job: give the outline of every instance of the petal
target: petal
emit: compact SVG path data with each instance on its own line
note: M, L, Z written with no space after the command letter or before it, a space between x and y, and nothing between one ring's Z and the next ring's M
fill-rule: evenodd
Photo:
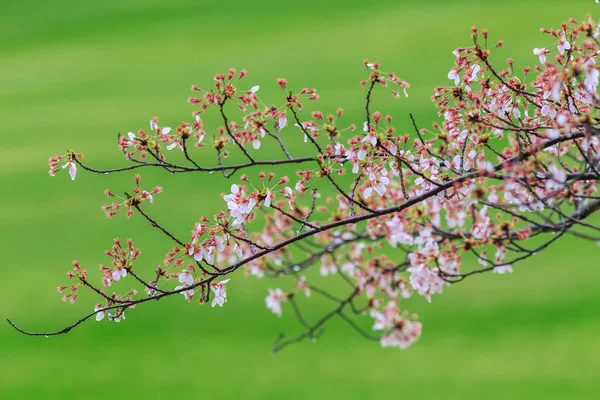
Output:
M75 163L71 162L69 166L69 174L72 180L75 180L76 176L77 168Z

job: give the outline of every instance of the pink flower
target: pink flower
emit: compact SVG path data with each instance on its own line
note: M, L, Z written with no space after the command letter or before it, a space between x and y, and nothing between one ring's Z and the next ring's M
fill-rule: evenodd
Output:
M221 308L227 300L226 289L225 284L230 280L228 279L217 283L213 283L211 286L211 290L212 290L214 294L214 298L211 304L212 307L219 305Z
M272 311L276 315L281 318L282 312L281 305L281 301L286 298L285 294L283 293L281 289L278 288L274 290L269 288L269 295L265 298L266 303L266 307Z
M231 187L231 194L224 196L223 199L227 202L227 206L230 212L230 215L235 218L232 224L234 226L240 225L245 221L245 216L251 213L253 209L256 204L256 200L252 198L247 199L243 197L243 193L241 189L235 183Z
M371 309L370 316L375 319L375 323L373 327L374 330L386 330L393 326L394 326L398 317L399 309L396 303L392 301L384 308L382 312L376 309Z
M387 177L388 173L384 167L370 167L368 169L367 168L370 186L364 190L364 194L365 198L369 198L372 194L374 190L379 196L383 196L387 192L387 187L390 182L389 178Z
M413 236L404 230L404 226L401 219L396 215L393 219L385 223L389 230L388 241L392 247L397 247L398 243L407 245L412 246L414 242Z
M118 266L113 270L112 275L112 277L114 281L119 281L121 277L122 278L126 277L127 273L127 271L124 267L120 266Z
M68 171L70 176L72 180L75 180L77 169L75 162L69 161L62 167L63 169L68 167Z
M372 130L360 141L363 142L369 142L374 148L377 144L377 138Z
M564 35L559 41L559 44L557 48L560 54L563 55L564 55L565 50L569 50L571 49L571 45L566 39Z
M195 292L193 289L188 289L180 292L188 302L191 301L193 296ZM180 285L175 287L175 290L179 290L187 287L187 285Z
M534 48L533 50L533 54L539 56L539 60L541 64L544 64L546 61L546 56L549 52L550 51L546 48Z
M442 287L444 282L436 273L428 268L427 265L422 264L417 266L408 268L408 270L411 274L410 279L411 284L415 290L417 290L420 295L425 297L431 303L431 295L437 293L442 293L443 289Z
M413 322L406 320L401 320L393 331L383 336L380 341L382 347L396 347L402 349L406 349L420 337L422 329L422 324L419 322Z
M178 147L183 151L184 149L182 145L182 144L177 141L174 142L170 144L166 147L169 151L174 149L174 148Z
M493 273L501 274L512 273L513 271L512 266L510 265L502 265L500 266L495 266L493 269Z
M334 274L338 271L335 264L331 258L327 256L322 256L321 259L322 265L321 263L320 273L322 276L326 276L330 274Z
M178 281L185 284L189 286L193 284L194 280L194 279L189 270L188 269L184 269L179 275L178 277Z
M271 206L271 202L273 197L273 194L267 189L265 198L263 203L266 207L270 207Z
M153 198L152 194L144 190L145 191L142 191L141 196L143 199L147 199L151 202L149 203L153 203Z
M285 116L280 118L279 117L278 124L279 129L283 129L286 125L287 127L287 120Z
M129 137L129 140L126 140L125 143L127 147L130 147L135 145L135 142L137 139L136 135L132 132L128 132L127 136Z
M448 79L449 79L453 80L455 85L458 85L459 81L460 83L460 78L459 73L456 69L452 69L448 74Z
M96 316L95 317L96 321L101 321L105 316L105 311L98 311L101 310L103 308L101 304L97 304L94 309L94 312L96 312Z
M554 164L553 164L547 169L550 174L550 178L546 180L546 186L545 184L547 190L559 190L563 188L567 177L565 171Z
M302 276L296 279L296 283L299 289L303 290L306 296L309 297L310 297L311 293L310 289L306 281L306 277Z

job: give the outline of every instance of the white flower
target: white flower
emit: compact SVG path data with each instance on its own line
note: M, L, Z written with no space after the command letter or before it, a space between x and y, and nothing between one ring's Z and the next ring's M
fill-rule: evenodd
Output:
M149 203L153 203L153 197L151 193L144 190L143 192L142 190L142 198L147 199L151 202Z
M256 204L256 200L252 198L246 200L241 197L242 193L240 188L234 183L231 187L231 194L224 196L223 199L227 202L227 206L230 212L230 215L236 219L232 222L232 226L237 226L244 222L244 215L250 214Z
M177 147L181 147L179 148L183 151L184 150L182 145L181 144L177 142L173 142L166 147L168 151L172 150Z
M214 294L214 298L211 304L212 307L219 305L221 308L227 300L226 293L226 289L225 284L230 280L228 279L211 285L211 289Z
M439 277L437 273L431 270L425 265L419 265L417 266L411 267L407 270L411 273L410 280L412 286L420 295L425 297L431 303L431 294L442 293L444 281Z
M493 269L493 273L501 274L512 273L513 271L512 266L510 265L502 265L500 266L495 266Z
M267 188L266 194L265 201L264 199L264 204L266 207L270 207L271 205L272 197L272 193Z
M135 134L132 132L128 132L129 141L128 139L126 142L127 146L129 147L134 145L134 140L136 140L137 139Z
M96 321L101 321L105 316L105 311L98 311L104 308L100 305L96 305L94 309L94 312L97 312L95 317Z
M596 87L598 86L599 82L599 77L600 73L597 69L592 67L586 72L585 81L584 81L586 89L591 93L594 94L596 93Z
M413 322L406 320L402 320L398 325L398 327L388 334L383 336L380 341L382 347L397 347L404 350L417 340L421 334L422 328L422 324L419 322Z
M63 169L68 167L69 174L72 180L75 180L77 169L75 162L69 161L62 167Z
M266 307L272 311L276 315L279 317L282 315L281 302L285 297L285 296L281 289L278 288L274 290L269 288L269 295L265 298L266 303Z
M357 155L358 160L361 161L367 156L367 152L366 150L361 148L358 152Z
M396 247L398 243L407 245L412 246L414 242L413 236L404 230L404 226L400 218L396 215L393 219L385 223L390 231L388 240L391 246Z
M337 270L335 263L334 263L332 258L326 256L322 256L321 258L321 262L320 273L322 276L326 276L330 274L334 274L338 271Z
M234 249L235 252L239 260L243 259L243 251L241 247L236 242Z
M279 117L278 123L279 129L283 129L287 124L287 118L285 117L281 117L280 119Z
M120 278L122 278L126 277L127 273L127 270L123 267L120 266L114 269L112 273L112 277L114 281L119 281Z
M375 147L377 144L377 140L376 136L371 133L370 133L362 139L361 142L366 142L368 141L371 145Z
M549 52L549 50L545 48L534 48L533 50L533 54L539 56L540 63L543 64L546 62L546 56Z
M186 300L191 301L193 296L195 292L193 289L188 289L180 292L184 297ZM188 286L181 285L175 287L175 290L179 290L187 287Z
M570 44L566 39L564 35L561 40L560 39L559 44L557 48L560 54L563 55L564 55L565 50L569 50L571 49L571 45Z
M178 280L179 282L187 284L189 286L193 284L194 280L194 279L189 270L188 269L184 269L179 275Z
M454 69L452 69L448 74L448 78L452 80L454 80L454 84L457 85L460 81L460 77L458 71Z
M547 190L559 190L563 188L567 177L565 171L553 163L548 169L551 178L547 180L545 185Z

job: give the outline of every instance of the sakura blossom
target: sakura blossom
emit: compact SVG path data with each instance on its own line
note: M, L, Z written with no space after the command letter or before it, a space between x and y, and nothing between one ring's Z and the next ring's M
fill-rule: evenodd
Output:
M62 169L68 168L68 172L72 180L75 180L77 171L77 167L75 163L71 161L70 161L63 165Z
M211 284L211 289L214 294L214 298L211 304L212 307L219 305L221 308L227 300L226 289L225 284L230 280L228 279L215 283Z
M432 124L381 112L384 99L391 101L411 85L376 61L366 60L359 66L364 75L358 116L324 105L320 111L318 90L279 78L271 82L281 97L269 98L259 85L246 85L248 71L231 68L192 87L191 116L176 127L160 127L158 116L118 140L128 166L103 170L87 164L82 155L71 152L49 158L50 177L67 168L73 180L79 166L83 172L109 174L154 168L169 174L213 174L222 194L213 204L214 213L195 215L187 235L167 229L171 225L156 212L162 187L144 188L136 174L134 187L104 191L111 203L102 208L107 217L139 218L168 242L165 255L153 269L138 262L140 251L129 241L115 240L105 253L110 261L100 265L101 277L95 282L75 260L59 290L63 302L75 303L81 290L91 290L96 297L93 318L119 321L136 306L147 306L159 298L180 294L189 302L222 307L227 301L227 284L232 274L242 272L256 279L278 279L277 289L269 289L264 306L279 317L287 306L305 329L298 336L281 339L274 345L274 351L318 334L316 330L338 315L366 337L373 337L383 347L406 349L419 338L423 329L418 316L410 313L408 298L427 304L433 297L462 287L453 283L475 279L483 273L508 275L540 251L552 251L552 244L566 234L600 243L599 229L590 217L600 209L598 191L600 152L598 38L598 23L589 16L580 22L570 20L558 29L541 29L547 39L533 49L532 68L495 52L505 43L489 44L487 31L473 27L469 38L448 57L448 85L432 88L432 100L439 116ZM303 314L304 310L314 306L319 297L334 305L313 320ZM192 196L175 202L175 207L198 211L196 198ZM143 286L141 294L123 287L130 281Z
M127 269L121 266L116 266L118 267L114 269L111 275L114 281L118 281L122 278L126 277L127 275Z
M392 332L385 335L381 338L381 343L382 347L396 347L402 349L406 349L420 337L422 328L422 324L419 322L414 322L402 320Z
M549 50L546 48L534 48L533 50L533 54L539 56L539 60L541 64L545 64L546 60L546 55L549 54Z
M175 291L181 291L178 293L181 293L187 301L191 301L195 293L194 289L186 289L188 286L189 285L179 285L174 288ZM186 290L182 290L182 289L184 289Z
M105 316L105 310L104 312L101 304L99 304L95 306L94 311L96 314L95 318L97 322L98 321L101 321Z
M501 265L499 266L495 266L492 271L495 273L500 274L512 273L513 271L512 266L510 265Z
M285 294L278 288L274 290L269 288L269 295L265 298L266 303L266 307L272 311L276 315L280 318L282 314L282 310L281 303L285 298Z
M455 85L458 85L460 81L460 76L458 71L454 69L452 69L448 74L448 79L449 79L453 80Z
M193 284L194 280L193 276L192 275L188 269L184 269L179 275L178 277L178 281L187 285L187 286L191 286Z

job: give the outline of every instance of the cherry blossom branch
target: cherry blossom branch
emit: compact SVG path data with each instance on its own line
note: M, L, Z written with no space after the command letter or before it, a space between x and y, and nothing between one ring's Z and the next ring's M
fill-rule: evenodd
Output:
M75 152L49 159L51 176L65 168L73 180L78 168L97 173L123 172L152 166L173 173L220 171L226 179L242 169L246 172L221 199L227 208L194 224L190 243L180 239L148 215L141 204L162 191L159 186L150 191L143 190L136 175L134 190L123 197L105 191L114 201L103 209L109 218L124 210L129 218L135 211L175 243L150 283L132 269L140 250L117 241L107 253L113 264L101 265L103 287L130 275L145 287L146 299L135 298L135 289L124 295L109 295L88 280L76 260L67 277L80 279L78 284L58 287L64 301L75 302L79 289L88 287L102 300L93 309L97 319L121 320L125 311L144 301L180 294L187 300L222 307L227 300L226 287L228 275L243 267L248 275L293 278L298 291L269 290L266 306L279 316L287 302L305 331L291 339L281 336L272 349L276 351L307 338L315 339L323 333L325 324L337 315L367 340L377 340L384 346L407 348L421 335L421 324L403 308L403 300L415 292L431 301L431 295L442 293L444 286L483 272L512 273L512 265L550 247L566 234L593 241L600 227L587 218L600 210L596 185L600 178L600 136L598 84L600 73L595 61L600 55L597 24L589 17L581 24L572 19L558 30L541 30L557 42L555 61L548 61L549 47L533 49L540 65L524 68L521 77L510 58L506 70L491 64L487 30L472 29L473 46L456 48L454 66L447 75L455 85L436 88L433 98L441 120L432 124L433 132L418 127L412 113L409 117L416 136L397 135L392 116L371 109L376 85L391 91L394 98L402 97L393 87L401 87L406 95L409 85L392 72L383 72L379 63L365 61L369 78L359 82L366 90L364 128L352 137L356 124L343 128L341 108L331 114L315 111L301 118L304 100L318 100L316 89L292 90L285 79L276 80L285 94L285 104L269 106L257 96L258 84L246 91L238 84L248 73L244 70L215 75L212 90L191 87L202 94L187 101L197 107L191 123L183 122L175 129L159 125L158 118L150 120L150 130L118 136L119 147L132 165L105 171L86 166ZM321 276L336 275L352 290L348 297L340 297L307 281L302 272L320 263ZM288 124L288 117L300 128L316 157L292 157L280 133ZM298 295L313 292L336 304L314 323L305 318ZM205 167L194 161L187 142L193 138L200 149L206 136L212 137L217 166ZM264 138L277 142L283 154L276 160L256 160L246 150L249 143L258 151ZM253 173L260 166L304 165L295 184L274 172ZM213 134L207 133L202 115L216 109L224 124ZM227 165L231 144L242 150L248 162ZM364 330L353 318L366 314L374 320L375 335ZM335 195L318 196L311 186L326 181ZM172 161L168 152L180 148L186 161L182 165ZM471 252L482 268L465 267L463 257ZM241 116L225 115L224 104L237 103ZM344 175L351 169L354 176L349 182L335 179L333 174ZM169 290L167 283L172 277L180 284Z

